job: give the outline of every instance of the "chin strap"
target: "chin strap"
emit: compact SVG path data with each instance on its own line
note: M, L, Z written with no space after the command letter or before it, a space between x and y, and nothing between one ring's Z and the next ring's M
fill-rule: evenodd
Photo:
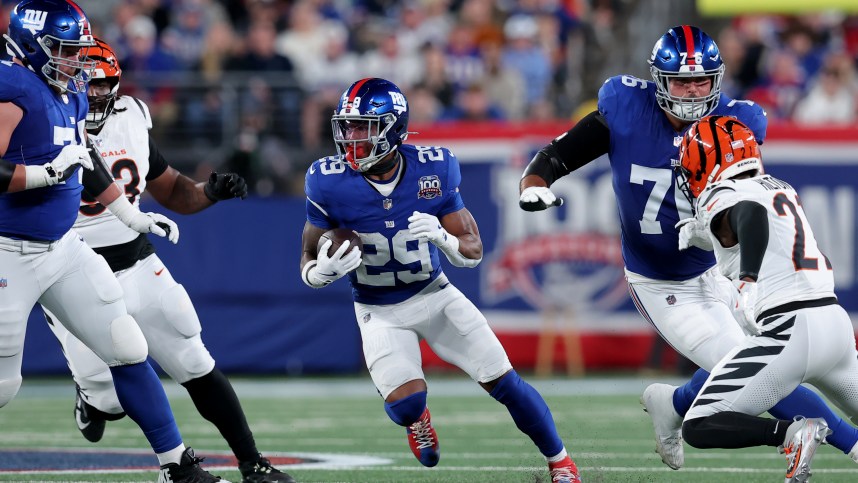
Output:
M393 169L399 161L402 155L397 151L395 156L392 156L389 160L385 161L381 161L372 166L366 171L362 174L369 175L381 175L386 173Z

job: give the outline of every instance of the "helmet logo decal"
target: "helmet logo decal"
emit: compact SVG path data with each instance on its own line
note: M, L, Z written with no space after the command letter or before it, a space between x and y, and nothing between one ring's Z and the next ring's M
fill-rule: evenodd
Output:
M24 16L21 20L23 28L27 29L34 35L38 32L42 31L44 28L48 12L28 9L24 11Z
M399 116L400 115L407 110L407 102L405 96L399 92L389 91L389 95L390 95L394 105L393 107Z

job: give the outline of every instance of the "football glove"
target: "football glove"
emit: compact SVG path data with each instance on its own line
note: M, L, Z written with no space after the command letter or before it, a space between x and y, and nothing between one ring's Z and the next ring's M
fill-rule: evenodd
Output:
M90 157L89 151L85 146L79 145L66 145L60 152L58 156L48 163L41 165L35 165L25 166L26 175L25 180L25 189L37 188L54 185L69 178L75 171L78 165L79 165L89 170L93 169L92 161Z
M680 220L674 227L679 230L679 239L678 246L679 250L685 250L692 246L700 248L704 250L710 251L714 250L711 240L704 226L699 223L695 217Z
M329 256L328 252L333 243L329 238L320 248L316 262L310 262L305 266L303 278L306 284L314 288L321 288L344 276L359 266L362 260L362 255L361 250L357 247L353 247L350 251L351 243L349 240L344 241L340 246L333 254Z
M447 258L454 266L461 267L472 268L478 265L482 259L471 259L466 257L459 251L460 241L456 236L451 235L445 230L436 216L430 214L414 211L412 215L408 219L409 223L408 227L410 234L419 240L426 240L435 245L444 253Z
M564 203L562 198L557 198L555 194L547 187L537 186L531 186L523 190L520 196L519 203L521 209L532 212L544 210L551 206L560 206Z
M220 173L212 172L207 182L204 186L204 194L213 202L234 198L246 198L248 190L246 182L244 178L234 173Z
M143 213L136 207L132 205L124 195L120 195L112 202L107 205L108 210L127 226L138 233L151 233L157 236L165 237L174 244L178 243L179 235L179 230L177 224L165 216L155 212Z
M755 319L755 311L757 295L757 283L740 280L734 280L732 282L738 293L736 297L736 301L733 312L740 325L747 334L754 336L761 334L761 330Z

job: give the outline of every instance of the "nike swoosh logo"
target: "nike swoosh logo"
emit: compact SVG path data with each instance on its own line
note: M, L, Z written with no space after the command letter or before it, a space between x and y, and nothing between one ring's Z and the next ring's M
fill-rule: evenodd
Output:
M336 273L329 273L331 274L321 273L320 271L319 275L322 276L327 277L331 277L336 276Z
M446 288L449 284L449 282L447 282L442 284L441 284L439 288L442 289Z
M710 204L708 205L706 209L707 211L711 211L714 206L719 200L721 198L719 198L715 200Z
M159 270L154 272L156 276L160 276L161 274L164 270L164 268L162 268Z
M89 420L85 421L83 419L83 415L81 411L77 408L76 408L74 412L75 414L75 418L78 426L80 430L82 430L86 428L90 425L90 421Z

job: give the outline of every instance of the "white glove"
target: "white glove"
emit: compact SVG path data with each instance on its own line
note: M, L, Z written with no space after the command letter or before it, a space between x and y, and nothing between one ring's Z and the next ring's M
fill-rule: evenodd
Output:
M693 217L680 220L674 227L679 230L679 240L678 244L679 250L685 250L692 246L694 246L709 251L714 250L711 240L705 228L698 221Z
M179 230L177 224L163 215L153 212L143 213L137 208L132 205L124 195L120 195L114 201L107 205L107 208L121 221L131 229L140 233L151 233L157 236L166 237L174 244L178 242L179 236Z
M342 277L358 267L362 261L362 252L357 246L350 250L351 242L347 240L329 257L328 252L334 241L329 239L320 247L317 259L306 264L303 271L302 277L306 284L314 288L321 288Z
M530 186L532 187L525 188L520 195L519 204L521 208L527 211L539 211L544 210L553 205L557 199L556 195L547 187L537 186Z
M757 283L740 280L733 280L732 283L738 292L735 305L733 309L733 313L740 325L747 334L755 336L761 334L761 330L755 319L755 311L757 295Z
M41 165L37 165L25 166L26 177L25 178L25 189L37 188L54 185L66 179L72 172L66 173L72 167L79 165L89 170L93 169L92 161L90 157L89 151L85 146L79 145L67 145L62 149L57 157L48 163Z
M414 211L412 215L408 219L409 223L408 228L411 235L419 239L424 239L438 246L441 246L447 243L450 237L446 230L442 227L438 218L433 215Z
M416 211L408 218L409 223L408 228L411 235L418 239L425 239L438 247L445 255L452 265L459 267L474 268L481 262L482 258L476 259L467 258L459 251L460 243L458 237L451 235L445 230L436 216Z

